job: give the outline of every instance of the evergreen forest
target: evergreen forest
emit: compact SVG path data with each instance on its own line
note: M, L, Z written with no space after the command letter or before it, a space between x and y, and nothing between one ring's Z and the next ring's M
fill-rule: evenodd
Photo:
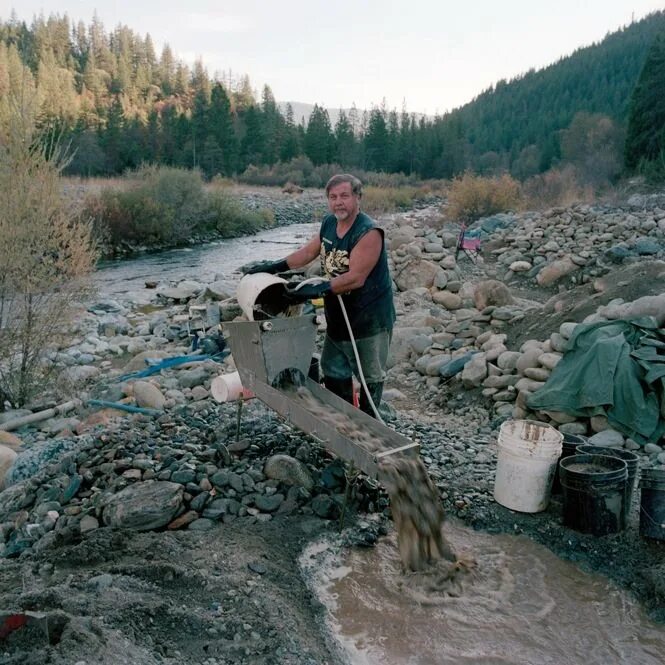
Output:
M86 176L119 174L147 163L198 169L208 178L218 175L228 177L290 164L337 165L345 169L403 174L421 179L451 178L468 171L484 175L507 173L523 180L563 164L574 164L589 180L610 181L628 168L636 171L645 160L663 159L665 143L663 121L665 110L665 13L661 10L608 35L600 42L580 49L545 68L529 71L511 81L500 81L462 107L436 117L417 117L406 109L343 110L333 127L326 109L316 104L308 120L295 117L290 105L281 113L270 86L255 92L248 76L229 71L212 75L200 59L191 67L176 58L168 44L157 54L150 35L141 36L122 24L109 32L95 16L90 24L72 23L67 16L38 16L29 25L13 16L0 21L0 122L13 98L34 94L38 122L73 148L67 173Z

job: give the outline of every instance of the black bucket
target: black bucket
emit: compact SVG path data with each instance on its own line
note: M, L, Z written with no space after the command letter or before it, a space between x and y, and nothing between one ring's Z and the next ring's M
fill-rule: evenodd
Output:
M640 534L645 537L665 541L665 469L657 469L651 468L642 470L640 481L641 494L640 515Z
M596 454L613 456L622 459L626 462L628 474L627 479L626 511L628 516L630 512L639 466L639 456L634 452L623 449L616 449L608 447L595 446L591 444L585 444L578 448L578 454Z
M565 525L578 531L599 536L618 532L625 527L626 508L625 497L626 493L627 471L626 462L616 457L601 455L585 455L571 455L560 461L559 466L561 482L563 490L563 521Z
M578 446L587 444L588 440L585 436L570 434L563 434L562 449L562 453L559 460L566 458L576 453ZM551 493L554 494L561 494L562 490L559 474L559 465L557 462Z

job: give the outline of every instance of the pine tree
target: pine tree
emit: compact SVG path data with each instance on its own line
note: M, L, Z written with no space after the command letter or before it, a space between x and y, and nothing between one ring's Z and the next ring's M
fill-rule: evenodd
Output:
M334 139L331 128L329 116L326 109L315 104L306 128L304 145L305 153L315 165L319 165L329 163L332 155L334 144Z
M356 154L356 143L353 129L345 112L342 109L335 126L335 143L334 162L343 166L353 166Z
M222 151L222 160L216 171L224 175L231 176L237 169L239 147L234 127L229 97L224 86L219 82L214 84L211 94L211 101L208 116L208 126L209 136L213 138L217 146Z
M284 138L280 150L280 160L287 163L297 156L301 154L301 141L299 131L294 122L294 114L292 106L288 103L286 109L286 113L284 131Z
M626 168L633 171L643 162L654 162L658 159L662 164L662 169L665 174L665 32L655 39L649 51L631 99L624 155Z

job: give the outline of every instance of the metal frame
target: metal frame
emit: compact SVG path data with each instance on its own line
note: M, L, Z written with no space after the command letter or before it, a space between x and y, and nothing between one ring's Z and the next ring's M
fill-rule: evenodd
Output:
M393 454L417 456L419 452L419 444L411 441L353 406L308 377L303 384L317 399L330 408L344 414L381 442L373 452L343 434L332 424L323 420L309 410L300 402L271 384L286 370L296 369L303 377L307 377L316 337L316 317L312 315L298 317L254 322L236 322L225 325L230 333L229 341L234 359L244 387L250 390L267 405L297 427L317 439L329 450L343 459L352 463L367 475L376 478L380 461Z

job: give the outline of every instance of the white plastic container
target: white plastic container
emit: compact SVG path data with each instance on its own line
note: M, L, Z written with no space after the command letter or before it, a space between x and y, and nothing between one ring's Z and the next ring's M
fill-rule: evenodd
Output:
M237 300L243 312L247 317L249 321L260 320L258 315L255 319L255 307L264 310L266 314L262 319L270 318L283 313L290 314L293 307L284 297L284 286L287 280L268 273L257 273L244 276L240 281L236 293Z
M243 388L240 377L239 372L233 372L216 377L211 382L210 391L213 398L220 403L231 401L235 401L239 399L250 397L251 393Z
M552 484L558 460L561 455L563 435L556 429L544 423L525 420L509 420L502 424L498 439L498 457L494 491L494 499L502 505L516 511L528 513L540 512L546 508L549 502Z

